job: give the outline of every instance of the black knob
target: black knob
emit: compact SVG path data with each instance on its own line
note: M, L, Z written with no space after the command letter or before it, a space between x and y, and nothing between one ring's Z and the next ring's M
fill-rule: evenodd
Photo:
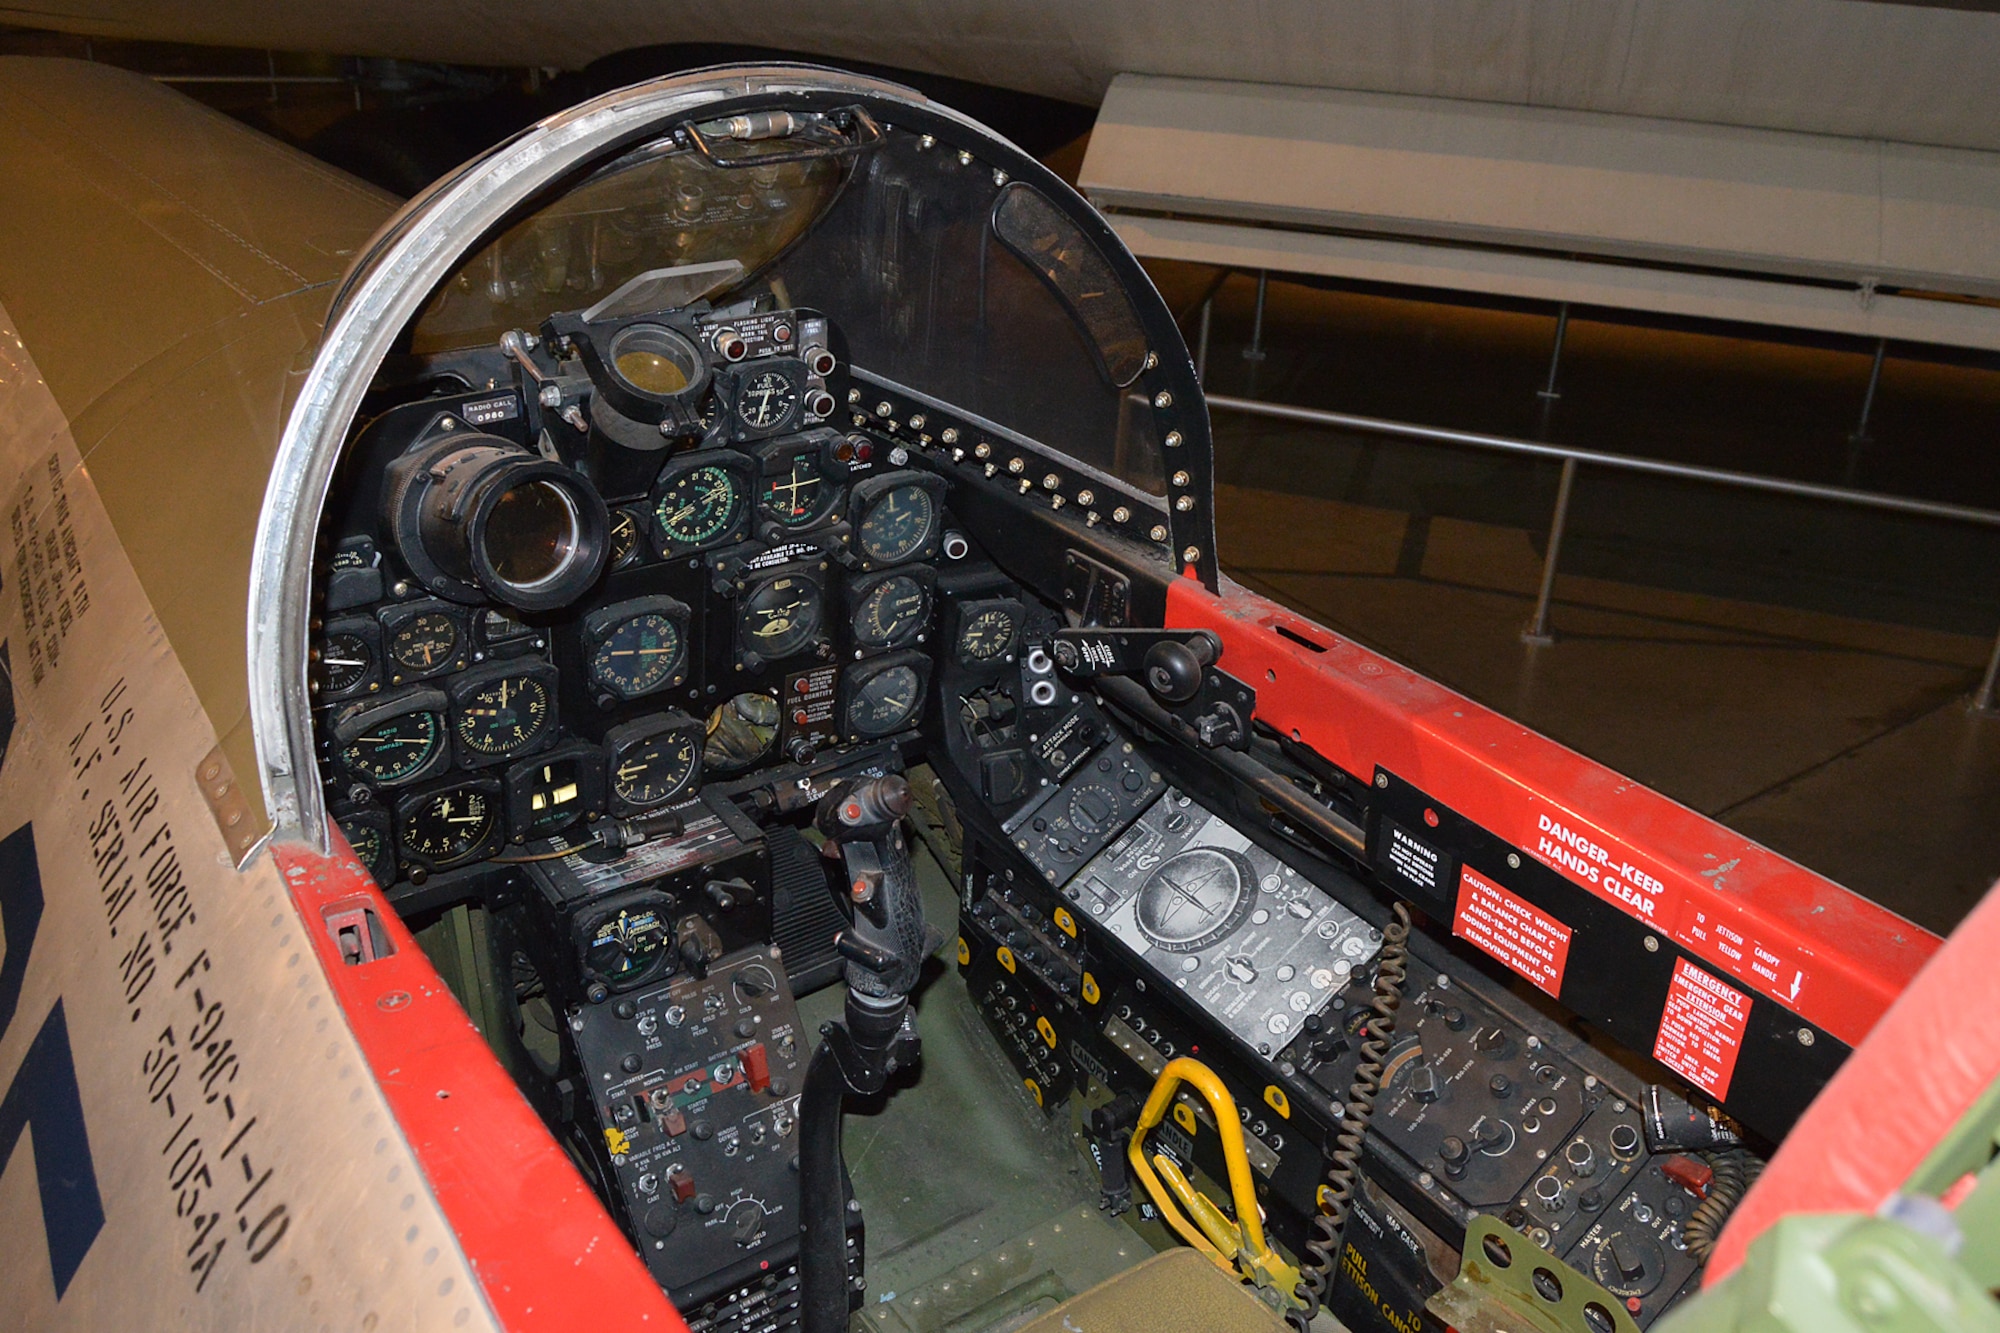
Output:
M1494 1097L1503 1099L1510 1095L1513 1087L1511 1080L1505 1074L1495 1074L1490 1078L1488 1086L1491 1093Z
M714 1129L709 1123L703 1120L697 1120L692 1127L692 1133L695 1139L701 1141L706 1141L714 1137Z
M636 1054L627 1054L620 1062L621 1069L628 1074L636 1074L642 1067L641 1057Z
M636 1015L636 1006L632 1000L621 1000L616 1006L614 1011L617 1018L624 1020L632 1020Z
M1622 1123L1614 1126L1609 1132L1608 1139L1613 1152L1622 1157L1629 1157L1636 1153L1640 1144L1640 1136L1637 1129L1629 1123Z
M1628 1283L1635 1282L1646 1274L1646 1264L1643 1254L1635 1247L1628 1245L1622 1235L1614 1235L1609 1242L1609 1251L1613 1266L1621 1278Z
M1443 1088L1433 1068L1427 1064L1415 1066L1412 1071L1409 1082L1410 1089L1419 1100L1428 1103L1437 1101L1442 1094Z
M1159 698L1169 703L1184 703L1194 698L1201 690L1203 663L1193 650L1183 643L1172 640L1161 640L1148 649L1143 660L1146 686Z
M1441 1142L1438 1153L1445 1166L1446 1174L1455 1178L1463 1175L1469 1156L1469 1150L1465 1141L1457 1136L1447 1136Z
M644 1215L642 1224L647 1232L654 1237L663 1239L672 1234L677 1222L677 1211L667 1204L661 1203L650 1207Z
M1462 1010L1454 1006L1447 1006L1442 1015L1446 1026L1453 1031L1462 1031L1466 1025L1466 1017Z
M810 739L804 736L795 736L787 743L786 752L791 762L802 766L811 764L816 757L816 750Z
M1602 1207L1604 1202L1602 1191L1596 1187L1592 1186L1583 1190L1579 1195L1577 1201L1580 1209L1591 1212L1596 1211Z

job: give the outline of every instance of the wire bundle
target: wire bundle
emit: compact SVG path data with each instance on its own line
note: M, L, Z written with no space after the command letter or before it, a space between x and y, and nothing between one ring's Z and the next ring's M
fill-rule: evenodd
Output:
M1361 1032L1360 1056L1325 1178L1326 1194L1307 1241L1299 1294L1304 1306L1289 1316L1296 1327L1303 1331L1318 1312L1331 1286L1344 1227L1351 1205L1362 1144L1376 1100L1407 972L1407 944L1412 922L1407 905L1399 902L1393 907L1394 919L1385 926L1374 978L1370 1012Z
M1714 1173L1705 1197L1683 1224L1682 1239L1689 1253L1702 1263L1707 1261L1731 1213L1763 1170L1764 1161L1739 1148L1706 1155Z

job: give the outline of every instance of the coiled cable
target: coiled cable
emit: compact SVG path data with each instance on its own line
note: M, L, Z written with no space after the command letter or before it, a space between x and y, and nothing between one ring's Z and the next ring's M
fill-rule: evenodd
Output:
M1689 1253L1703 1263L1709 1258L1730 1215L1762 1171L1765 1162L1740 1148L1707 1155L1714 1174L1706 1195L1683 1223L1682 1239Z
M1408 907L1399 901L1393 907L1393 920L1385 926L1376 965L1369 1014L1360 1033L1360 1057L1327 1168L1321 1205L1313 1220L1300 1269L1303 1278L1297 1291L1303 1307L1288 1315L1295 1327L1303 1331L1317 1314L1330 1289L1355 1186L1355 1179L1364 1138L1380 1088L1382 1075L1407 974L1407 945L1412 923Z

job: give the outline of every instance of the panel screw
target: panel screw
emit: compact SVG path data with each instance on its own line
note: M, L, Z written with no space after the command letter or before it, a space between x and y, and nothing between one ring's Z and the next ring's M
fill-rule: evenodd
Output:
M1148 370L1156 368L1160 362L1157 353L1149 350L1146 356L1144 364L1144 368Z
M851 387L848 392L847 400L851 405L860 402L862 395L862 391L857 387Z
M993 173L993 181L996 187L1000 187L1005 185L1009 178L1007 172L997 169Z
M1190 477L1188 472L1184 471L1178 471L1173 474L1171 481L1174 486L1184 488L1190 484Z
M973 156L969 151L961 150L958 154L958 160L961 165L970 165L973 160Z
M1192 496L1183 495L1176 500L1175 509L1179 512L1185 513L1194 510L1195 502Z
M886 418L892 415L893 411L893 405L885 400L877 404L875 408L875 416Z
M1121 506L1113 510L1112 517L1114 521L1122 524L1128 522L1132 517L1129 507Z
M1182 556L1183 562L1189 564L1195 563L1199 560L1200 556L1199 548L1191 545L1184 549Z
M914 414L909 419L908 426L913 430L921 430L926 422L926 417L922 414Z
M1164 443L1166 447L1173 448L1179 447L1183 442L1183 438L1180 432L1176 431L1171 431L1164 437Z
M1644 941L1644 948L1650 953L1654 953L1658 952L1660 946L1657 938L1649 934Z
M1078 502L1087 506L1094 503L1094 493L1088 489L1084 489L1079 491L1076 497Z
M982 460L987 459L991 453L991 448L989 444L984 441L975 446L974 453L975 457Z
M952 445L956 443L959 437L956 428L947 428L941 432L940 440L947 445Z
M1153 404L1156 408L1163 409L1170 407L1173 402L1171 393L1163 390L1156 394L1153 400Z
M1811 1029L1802 1027L1798 1032L1798 1039L1801 1045L1809 1047L1815 1043L1815 1034Z
M1375 784L1378 788L1382 788L1386 789L1389 784L1389 776L1385 773L1378 773L1375 778Z
M919 142L919 148L927 150L934 147L936 143L935 136L928 134L920 135Z
M1520 868L1521 862L1520 856L1516 853L1509 852L1506 858L1509 867L1516 869Z
M1060 479L1058 475L1054 473L1050 473L1045 475L1042 480L1042 484L1045 489L1053 491L1059 487Z
M1018 475L1025 471L1025 463L1021 458L1016 457L1009 460L1007 464L1007 468L1010 474Z

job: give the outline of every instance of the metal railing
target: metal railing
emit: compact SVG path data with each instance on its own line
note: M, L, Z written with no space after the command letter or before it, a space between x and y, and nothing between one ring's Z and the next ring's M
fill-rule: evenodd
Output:
M1581 465L1628 471L1937 519L1975 524L2000 529L2000 513L1971 507L1585 449L1209 393L1206 400L1211 409L1370 434L1559 461L1562 465L1534 617L1522 636L1530 643L1550 644L1549 617L1555 579L1577 471ZM1995 712L1996 687L2000 687L2000 640L1998 636L1972 705L1976 711Z

